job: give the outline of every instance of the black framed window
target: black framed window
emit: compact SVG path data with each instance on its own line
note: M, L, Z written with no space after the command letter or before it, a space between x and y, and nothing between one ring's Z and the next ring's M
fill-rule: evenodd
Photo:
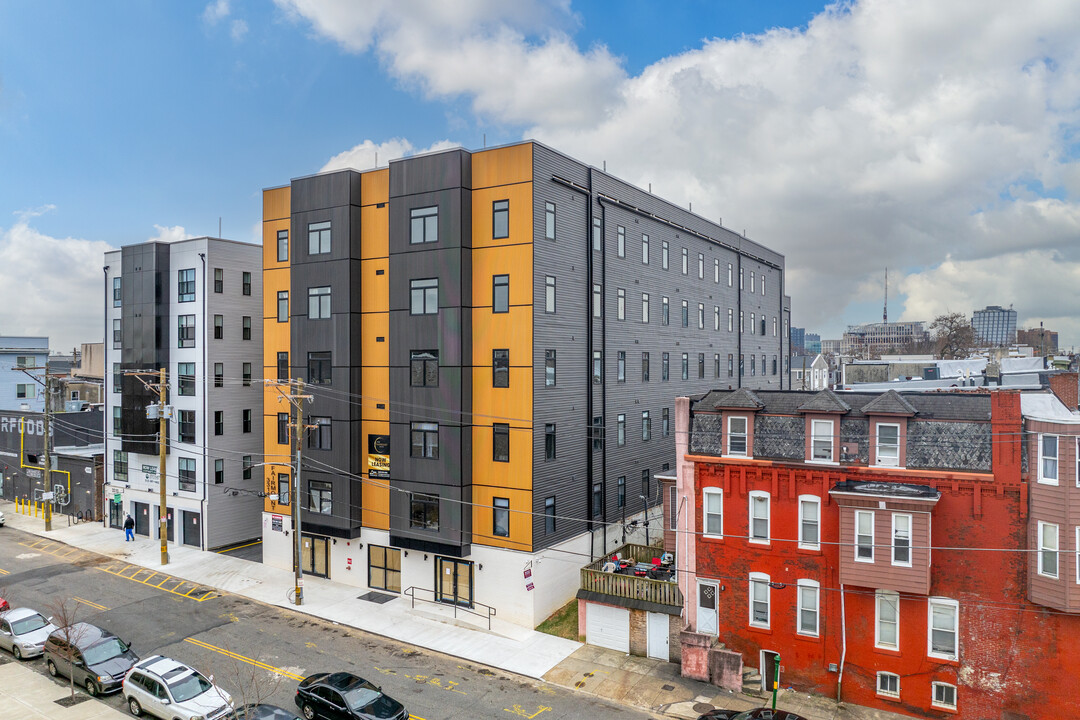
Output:
M714 356L714 378L719 378L721 373L721 365L720 354L716 353Z
M410 355L410 385L416 387L437 387L439 383L439 350L411 350Z
M545 202L545 239L556 241L556 204L549 202Z
M493 387L498 388L509 388L510 370L509 349L495 349L492 351L493 381Z
M277 413L277 444L288 445L290 440L289 413Z
M619 413L617 417L616 427L617 431L617 446L624 446L626 442L626 423L625 414Z
M438 314L438 294L439 282L437 278L430 278L426 279L410 280L410 315Z
M698 353L698 379L704 379L705 375L705 353Z
M593 420L592 435L592 444L594 450L603 450L604 434L605 430L603 416L594 416Z
M492 302L492 309L494 313L505 313L509 312L509 275L493 275Z
M617 228L617 256L621 258L625 257L626 239L625 227L619 225Z
M687 276L688 272L688 251L686 248L682 248L681 252L682 254L682 274Z
M277 322L282 323L289 321L289 291L277 291Z
M600 218L594 218L592 228L592 250L598 252L602 250L602 228Z
M247 271L242 271L242 294L249 297L252 293L252 273Z
M439 531L439 496L435 494L423 493L411 493L410 498L410 527L415 528L434 531Z
M219 410L220 411L214 411L214 436L220 436L224 434L224 412Z
M252 474L253 460L251 455L246 455L242 457L242 479L247 480L252 479Z
M597 350L593 352L593 363L592 376L594 384L601 384L603 379L603 360L602 351Z
M194 410L178 410L178 422L179 442L193 444L196 438L195 419L196 415Z
M670 409L666 407L662 409L662 435L667 438L670 434Z
M114 349L122 349L122 319L114 319L113 322L112 332L113 346Z
M545 534L553 534L556 530L556 498L553 496L545 498L544 505L545 529Z
M641 414L642 441L647 441L651 440L651 415L649 410L644 410Z
M215 314L213 318L213 339L223 339L224 335L223 324L224 326L224 320L223 315Z
M508 498L493 497L493 535L497 537L509 537L510 533L510 512L509 508L510 504Z
M178 302L194 302L196 289L195 286L195 268L183 269L178 271Z
M556 364L557 356L557 351L554 349L545 349L545 386L551 387L556 385L556 374L557 368Z
M252 339L252 321L250 316L242 316L242 340L249 341Z
M224 369L223 363L214 363L214 379L213 384L215 388L222 388L224 385Z
M195 492L196 488L196 462L194 458L188 458L182 457L178 459L178 487L180 491Z
M331 252L331 223L327 221L316 223L309 223L308 228L309 255L326 254Z
M594 482L592 488L592 516L596 517L600 516L603 509L603 486L601 482Z
M215 484L224 484L224 459L214 459L214 480Z
M662 325L666 326L669 325L669 298L663 295L662 300L662 308L661 319Z
M289 356L289 352L277 352L277 378L279 381L289 379L290 373Z
M742 377L745 375L745 359L743 354L739 354L739 376Z
M641 370L642 382L649 382L650 376L650 356L649 352L642 352L642 359Z
M681 324L683 328L688 328L688 301L684 299L681 303Z
M681 380L688 380L688 353L681 353Z
M593 289L592 293L593 301L593 316L597 318L602 317L603 308L602 295L602 289L600 284L593 284Z
M557 298L556 293L557 288L556 283L556 278L553 276L545 276L545 313L555 313L557 308L556 303Z
M550 423L545 423L545 461L555 460L557 456L557 447L556 424Z
M113 277L112 289L113 305L115 307L120 307L122 302L122 277Z
M278 499L277 501L279 505L290 505L291 487L292 487L290 475L286 473L277 473L277 479Z
M411 436L410 456L416 458L439 459L439 423L423 422L412 422L410 426Z
M183 348L191 348L195 347L195 315L180 315L178 318L178 347Z
M312 426L308 433L308 448L322 450L332 450L332 423L330 417L311 417Z
M626 503L626 479L624 475L617 478L617 506L620 508L625 507Z
M492 209L493 235L493 239L503 239L509 237L509 200L499 200L493 202Z
M195 363L178 363L177 368L178 377L177 392L180 396L195 396Z
M728 354L727 363L727 371L728 377L734 377L734 358L733 354Z
M617 320L624 321L626 313L626 293L624 288L617 288Z
M290 232L287 230L279 230L277 233L277 262L284 262L288 260L289 250L288 236Z
M329 319L331 315L331 288L327 286L308 288L308 319Z
M662 376L661 380L665 382L669 380L669 371L670 357L668 352L664 352L662 355Z
M242 409L242 433L252 433L253 414L251 409Z
M118 405L113 407L112 426L113 433L116 437L122 435L122 407Z
M642 264L648 265L650 260L649 247L649 236L646 234L642 234Z
M114 481L120 483L126 483L128 480L128 454L120 450L114 450L114 461L113 465Z
M617 382L622 383L626 382L626 355L625 351L618 351L617 358Z
M252 363L246 362L242 364L242 385L246 387L251 386L252 378Z
M309 500L307 510L312 513L328 515L332 515L333 511L333 490L332 483L328 481L308 480L308 492Z
M431 207L414 208L410 210L410 244L434 243L438 241L438 206L429 206Z
M224 272L222 268L214 268L214 292L218 294L223 293L223 278Z
M509 424L505 423L493 423L493 460L497 462L509 462L510 458L510 439Z
M123 374L120 363L113 363L112 370L112 384L113 392L119 393L122 392L123 378ZM193 387L192 389L192 395L193 393Z
M648 507L651 499L650 490L650 483L651 471L648 469L643 469L641 473L641 483L642 491L641 493L645 499L645 506Z
M778 360L775 354L772 358L772 375L777 375L778 365Z
M662 270L669 270L669 242L666 240L662 240Z
M318 351L316 352L308 352L307 357L307 366L308 382L312 384L332 384L332 364L330 351Z

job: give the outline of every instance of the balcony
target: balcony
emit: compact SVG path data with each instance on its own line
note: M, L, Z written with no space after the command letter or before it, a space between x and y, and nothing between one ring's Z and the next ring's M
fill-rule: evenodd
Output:
M626 600L682 608L683 598L677 584L673 562L670 566L670 579L654 579L633 574L634 566L639 563L652 566L653 559L661 556L663 550L654 546L627 544L618 549L615 554L630 563L628 568L613 571L610 555L581 568L581 591L577 596L581 598L583 592L592 595L596 601L604 601L599 596L607 596L609 603L617 605L627 605Z

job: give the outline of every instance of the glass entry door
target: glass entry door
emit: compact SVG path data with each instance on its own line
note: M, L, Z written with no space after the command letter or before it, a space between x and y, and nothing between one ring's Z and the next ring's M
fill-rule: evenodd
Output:
M326 578L328 574L328 539L323 537L303 535L301 543L302 569L303 573Z
M436 601L451 604L455 604L467 607L473 607L473 563L469 561L459 560L453 558L437 557L435 565L436 573L435 589Z

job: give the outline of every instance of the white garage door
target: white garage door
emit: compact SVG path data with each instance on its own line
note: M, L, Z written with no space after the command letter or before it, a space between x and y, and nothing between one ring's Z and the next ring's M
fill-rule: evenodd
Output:
M618 651L629 654L630 647L629 636L629 609L591 603L586 604L586 643Z

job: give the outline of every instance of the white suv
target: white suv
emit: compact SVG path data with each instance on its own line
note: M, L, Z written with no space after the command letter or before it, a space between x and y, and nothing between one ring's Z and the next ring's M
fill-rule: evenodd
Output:
M131 713L137 717L144 712L168 720L216 720L227 717L232 711L233 702L230 695L193 668L164 656L156 655L136 664L123 681L123 694Z

